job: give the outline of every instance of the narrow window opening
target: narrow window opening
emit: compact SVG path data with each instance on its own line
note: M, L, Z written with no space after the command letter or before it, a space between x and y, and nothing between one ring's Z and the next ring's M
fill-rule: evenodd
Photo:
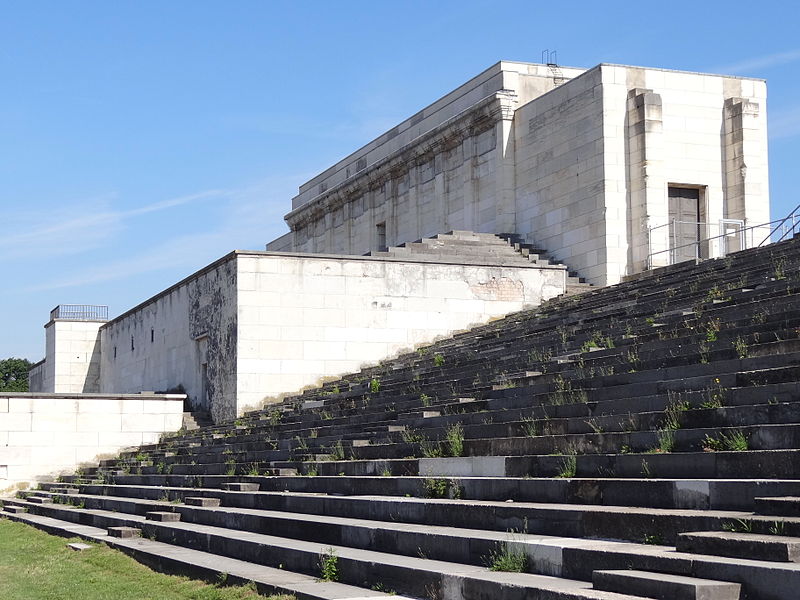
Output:
M134 338L135 337L131 336L131 351L134 351Z
M117 348L115 345L113 348L113 358L116 359L117 355Z
M150 340L152 344L154 341L154 330L155 329L151 328L150 335Z

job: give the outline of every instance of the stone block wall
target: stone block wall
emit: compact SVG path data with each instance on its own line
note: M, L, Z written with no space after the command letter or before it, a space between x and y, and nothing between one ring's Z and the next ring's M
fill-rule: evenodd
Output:
M699 189L701 207L697 219L708 224L699 237L718 236L720 219L740 219L752 226L769 221L766 107L766 86L762 80L648 68L603 64L588 70L562 69L561 75L549 66L501 62L301 186L286 220L292 232L267 245L269 250L320 253L363 254L382 245L397 245L452 230L520 234L593 283L604 286L671 259L667 252L653 259L652 252L668 249L669 187ZM711 242L705 255L716 256L721 243Z
M190 399L194 410L210 412L217 420L235 417L236 391L236 345L237 334L235 253L231 253L104 325L101 331L102 351L100 392L105 393L137 393L141 391L161 392L172 391L186 393Z
M528 306L534 306L565 291L565 272L563 268L535 266L480 266L382 259L367 257L256 253L239 253L237 262L238 276L238 412L260 406L265 399L317 383L321 378L343 374L448 334Z
M184 395L127 395L18 393L0 396L0 496L39 481L51 480L61 473L72 472L83 463L95 461L105 456L117 454L122 448L155 442L162 433L179 430L182 423Z

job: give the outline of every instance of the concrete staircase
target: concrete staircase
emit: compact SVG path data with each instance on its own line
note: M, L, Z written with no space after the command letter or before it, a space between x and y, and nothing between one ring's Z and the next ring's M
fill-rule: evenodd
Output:
M545 250L526 242L524 238L516 234L496 234L457 230L393 247L389 247L383 251L372 251L366 255L370 256L418 260L434 262L453 262L459 264L471 264L507 266L530 263L542 266L561 268L567 270L566 266L551 258ZM567 275L567 295L584 292L592 286L574 273L570 271Z
M6 501L3 515L55 532L108 542L160 567L208 576L218 571L256 582L262 590L294 593L299 598L380 598L394 591L406 598L459 599L634 599L787 600L799 598L800 570L800 238L710 261L674 265L619 285L560 298L368 368L227 423L184 432ZM338 583L319 581L322 565L336 565Z

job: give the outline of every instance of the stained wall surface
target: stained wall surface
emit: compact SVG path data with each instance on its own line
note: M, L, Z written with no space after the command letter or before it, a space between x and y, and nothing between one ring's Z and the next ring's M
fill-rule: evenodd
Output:
M141 391L162 392L186 392L194 410L207 411L217 420L235 417L236 393L237 309L236 305L237 281L235 254L230 254L104 325L101 330L102 351L100 386L101 393L137 393Z
M541 302L565 292L565 272L563 268L550 268L533 265L516 267L446 264L357 257L294 254L239 253L237 262L238 300L238 410L260 406L265 399L317 383L323 378L350 372L441 336Z

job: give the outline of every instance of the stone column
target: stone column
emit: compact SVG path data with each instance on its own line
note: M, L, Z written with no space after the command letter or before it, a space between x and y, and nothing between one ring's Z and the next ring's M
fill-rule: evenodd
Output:
M723 214L725 218L736 219L746 219L746 225L757 225L769 221L766 127L766 116L761 105L752 99L734 97L726 99L724 107L724 122L723 145L725 166L724 200L725 204ZM753 240L758 244L761 239Z
M628 93L627 138L628 190L629 198L630 262L633 273L647 269L648 254L669 249L669 239L667 193L663 162L664 143L663 138L662 105L661 96L649 89L635 88ZM669 252L662 252L652 257L650 266L661 266L669 263ZM649 228L663 225L651 234Z
M496 163L495 176L496 214L495 233L516 233L515 170L515 142L513 132L513 118L517 103L517 94L510 90L500 90L497 94L500 109L498 122L496 124Z
M475 139L471 134L462 141L463 166L461 171L463 175L464 213L464 229L471 231L476 231L477 215L477 201L475 163L476 159L475 146Z

